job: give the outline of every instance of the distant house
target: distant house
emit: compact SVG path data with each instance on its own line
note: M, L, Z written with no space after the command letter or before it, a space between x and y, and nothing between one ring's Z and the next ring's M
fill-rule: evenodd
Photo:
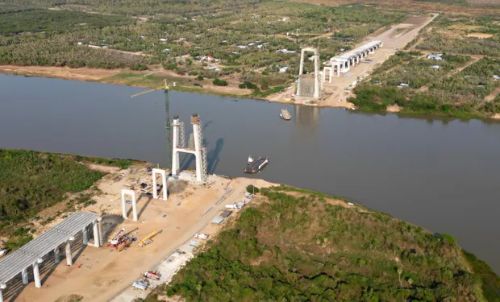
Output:
M285 49L279 49L281 50L277 50L276 53L289 54L297 53L296 52L296 51Z
M442 58L443 54L441 53L432 53L427 55L427 59L438 61L442 61L444 59Z
M288 66L283 66L285 67L280 67L279 69L279 73L285 73L287 72L289 68Z

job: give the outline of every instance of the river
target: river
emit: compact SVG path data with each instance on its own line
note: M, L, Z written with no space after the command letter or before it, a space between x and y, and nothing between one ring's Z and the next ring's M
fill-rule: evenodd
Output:
M356 113L338 109L324 109L296 106L287 106L294 117L290 123L279 119L279 112L283 105L258 101L189 93L169 92L167 98L165 93L157 91L132 98L141 88L54 79L0 75L0 148L15 148L78 154L89 156L129 158L150 161L167 167L170 155L167 149L166 119L178 114L188 127L189 115L199 113L202 117L210 171L217 174L240 177L249 154L270 156L270 164L258 177L271 181L303 187L342 196L376 210L388 213L436 232L449 233L455 237L463 247L488 262L496 272L500 274L500 124L480 121L447 121L401 117L391 114L384 115Z

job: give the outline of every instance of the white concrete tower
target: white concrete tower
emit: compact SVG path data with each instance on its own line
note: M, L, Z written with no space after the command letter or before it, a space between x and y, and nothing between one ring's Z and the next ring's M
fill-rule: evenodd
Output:
M206 150L203 146L203 140L201 118L196 114L191 115L191 122L193 129L193 134L194 146L186 148L183 137L183 126L178 117L174 117L172 124L173 139L172 140L173 149L172 160L172 176L178 176L180 168L179 157L179 153L188 153L195 156L196 178L197 182L205 182L207 175Z
M173 176L177 176L179 172L180 165L179 160L179 155L178 148L181 147L180 144L180 130L181 124L178 116L175 116L172 121L172 131L173 135L172 140L172 172L171 172Z
M320 96L320 73L319 68L320 70L319 54L318 49L309 47L301 49L301 53L299 69L299 78L297 84L297 95L302 97L303 87L301 81L301 77L303 76L304 66L305 52L313 52L314 73L313 77L314 81L314 85L313 96L314 99L318 99Z
M122 215L124 219L127 219L127 211L126 200L126 196L128 196L131 198L133 217L133 221L138 221L138 219L137 204L135 191L126 189L122 189L121 192Z
M203 140L201 126L201 122L200 118L197 114L193 114L191 118L191 122L193 126L194 148L196 163L196 178L198 182L203 182L206 177L206 171L203 166Z

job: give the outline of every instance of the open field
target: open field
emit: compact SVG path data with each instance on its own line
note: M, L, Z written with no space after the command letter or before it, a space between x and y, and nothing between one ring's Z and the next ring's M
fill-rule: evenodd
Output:
M115 217L112 233L122 228L129 231L138 228L133 234L139 239L156 230L163 230L154 238L152 243L144 247L139 247L136 241L126 250L119 252L106 247L99 248L89 247L85 248L71 267L61 264L46 276L42 288L37 290L31 283L17 296L17 301L52 301L74 297L81 297L85 301L107 301L129 288L133 281L139 278L143 272L154 267L186 242L193 238L195 233L202 231L213 236L220 229L209 225L210 221L225 207L225 204L243 199L247 184L256 183L261 186L269 186L265 181L242 179L228 179L211 175L207 186L192 185L182 180L172 183L170 187L171 194L168 201L158 200L142 195L138 202L139 222L128 220L120 222L121 211L119 198L120 190L125 187L136 187L143 182L151 183L151 176L145 164L136 164L127 169L115 171L107 175L96 184L97 191L92 197L95 203L84 208L85 211L92 211L103 215L106 223L108 217ZM60 221L61 217L39 229L38 233Z

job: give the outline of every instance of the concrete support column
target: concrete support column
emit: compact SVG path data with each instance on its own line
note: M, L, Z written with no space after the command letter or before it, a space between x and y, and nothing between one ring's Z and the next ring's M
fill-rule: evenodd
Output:
M23 269L21 273L22 279L22 283L26 285L26 283L27 285L29 281L28 278L28 271L26 267L25 269Z
M122 189L121 193L122 215L124 219L127 219L126 200L126 196L128 195L131 199L133 214L133 220L136 221L138 220L137 208L135 191L132 190ZM155 188L154 191L156 190Z
M319 58L319 54L316 49L314 57L314 81L315 79L314 86L314 93L313 97L317 100L320 96L320 89L319 70L319 63L320 65Z
M82 230L83 244L83 245L87 245L88 243L88 235L87 228L85 228Z
M33 264L33 273L34 277L35 287L40 288L41 286L41 282L39 270L39 265L38 261Z
M65 248L66 258L67 265L69 266L73 265L73 261L72 257L70 241L67 241L66 244Z
M121 200L122 212L122 217L125 219L127 219L126 202L126 201L123 197L123 195Z
M58 247L54 249L54 256L55 262L57 265L60 261L60 248Z
M132 201L132 209L133 217L133 221L138 221L138 218L137 203L134 195L134 199Z
M100 237L99 226L100 222L99 221L95 221L93 224L93 228L94 246L96 247L100 247Z
M203 181L202 160L202 142L200 124L199 118L197 115L193 115L192 117L193 133L194 140L195 156L196 174L196 178L198 182L202 182Z
M153 198L158 198L157 183L157 175L160 174L162 186L162 198L163 200L167 200L168 194L168 190L166 174L165 170L159 169L153 169L152 172L153 192Z
M0 284L0 302L3 302L3 290L6 289L6 284Z
M98 217L97 221L98 223L98 238L99 246L105 245L104 244L104 236L102 224L102 217Z
M173 135L172 140L172 144L173 148L172 152L172 174L173 176L177 176L180 165L179 162L179 153L177 149L179 145L179 140L180 122L178 117L177 116L173 118L172 125L172 130ZM156 182L154 179L153 184L155 186ZM153 189L156 190L156 187Z

